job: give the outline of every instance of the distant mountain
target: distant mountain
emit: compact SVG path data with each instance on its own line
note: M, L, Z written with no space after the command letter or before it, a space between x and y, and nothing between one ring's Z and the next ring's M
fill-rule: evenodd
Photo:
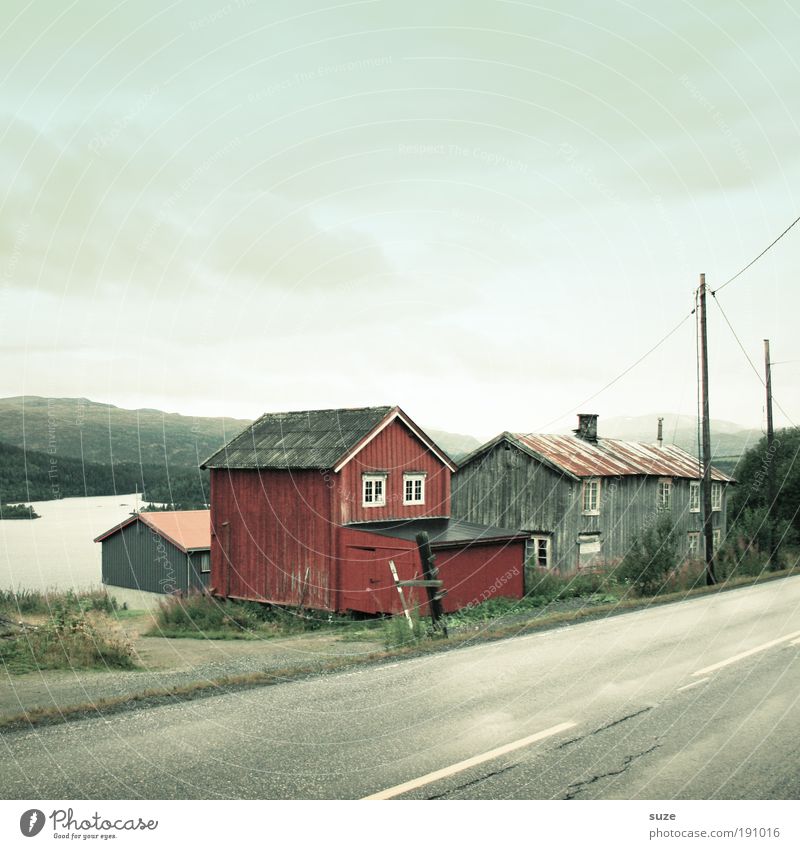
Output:
M735 460L756 444L762 436L761 430L744 428L734 423L711 419L711 435L712 455L720 459ZM656 442L658 414L644 415L646 416L599 418L598 423L598 435L602 437L613 438L652 443ZM697 421L694 417L664 414L663 433L665 443L673 444L697 456L698 450Z
M60 458L79 458L87 462L110 463L127 462L196 469L199 464L251 422L242 419L182 416L151 409L129 410L84 399L71 398L51 399L35 396L0 398L0 441Z
M479 440L474 437L469 435L452 433L429 428L423 428L428 435L457 463L481 444Z
M132 491L135 484L152 500L200 504L207 489L207 473L198 474L198 465L250 424L251 420L220 417L193 417L150 409L131 410L82 398L50 398L27 396L0 399L0 439L5 461L0 466L0 496L6 499L46 498L48 493L60 492L62 497ZM474 437L428 429L429 434L456 462L480 444ZM57 461L60 477L48 479L47 474L51 459Z

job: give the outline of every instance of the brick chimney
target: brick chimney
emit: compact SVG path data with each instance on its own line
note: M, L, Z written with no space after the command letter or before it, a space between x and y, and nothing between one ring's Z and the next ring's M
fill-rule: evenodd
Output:
M598 414L587 414L583 413L578 415L578 428L573 431L577 437L591 443L596 444L598 440L597 428Z

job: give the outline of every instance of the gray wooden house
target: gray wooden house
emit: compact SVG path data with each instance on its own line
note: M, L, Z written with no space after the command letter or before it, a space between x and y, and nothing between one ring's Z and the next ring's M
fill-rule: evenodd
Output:
M699 463L696 458L676 446L597 438L597 415L581 414L575 436L504 433L481 446L464 459L452 482L452 514L459 519L525 530L530 536L528 564L567 573L580 568L611 566L620 562L634 540L665 511L670 511L685 557L702 558L702 519ZM725 538L727 489L733 480L714 468L712 472L712 515L716 545Z
M206 588L210 575L210 511L205 510L189 511L156 511L133 514L129 518L97 537L94 541L102 544L102 580L105 585L162 594L187 593Z

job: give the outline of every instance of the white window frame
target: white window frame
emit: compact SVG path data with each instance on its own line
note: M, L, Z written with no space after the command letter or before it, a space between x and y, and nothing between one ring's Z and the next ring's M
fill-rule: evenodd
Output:
M694 513L699 513L701 508L701 481L690 480L689 485L689 512Z
M386 505L386 488L388 475L384 473L364 473L362 476L362 507L366 508L383 507ZM375 498L375 484L380 483L381 496L379 500ZM370 500L367 500L368 483L371 484L370 491Z
M200 565L200 574L208 574L211 572L211 568L210 551L200 553L199 557Z
M660 478L658 482L657 501L657 508L662 511L667 511L671 509L672 489L672 478Z
M690 531L687 536L688 540L688 547L689 557L693 559L699 559L701 556L701 533L698 531Z
M722 484L719 482L712 482L711 487L711 505L712 511L721 511L722 507Z
M601 493L601 478L584 479L581 495L582 503L582 515L600 515ZM587 493L591 487L596 487L595 500L595 507L591 507L587 508Z
M549 535L535 534L530 537L530 546L531 554L527 559L529 563L532 560L537 568L550 569L552 565L552 541ZM540 563L540 552L542 544L544 544L544 548L545 564Z
M712 528L712 542L716 552L722 544L721 528Z
M413 506L425 504L425 493L426 473L404 473L403 478L403 505ZM413 498L415 492L417 482L420 486L420 499ZM412 498L408 500L407 493L408 483L412 485Z

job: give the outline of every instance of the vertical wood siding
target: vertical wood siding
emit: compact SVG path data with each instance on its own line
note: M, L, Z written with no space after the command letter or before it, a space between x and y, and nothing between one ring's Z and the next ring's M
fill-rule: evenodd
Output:
M102 541L102 579L104 584L161 593L189 592L187 555L144 524L138 520Z
M334 529L331 523L333 488L319 471L237 470L213 469L211 473L212 584L220 594L232 597L328 610L335 609L334 588Z
M402 518L450 517L450 470L400 422L396 420L389 425L336 475L330 476L337 479L338 507L338 521L342 524L364 521L378 521ZM362 474L376 471L388 473L386 484L386 505L382 507L362 507ZM405 472L422 472L426 474L424 505L404 505L403 476Z
M365 532L352 528L341 528L339 542L342 588L340 609L373 613L401 613L401 602L388 565L393 559L401 580L419 579L422 575L419 554L415 542ZM443 601L445 612L451 612L496 597L521 598L524 591L524 539L511 542L484 543L435 549L436 565L447 592ZM405 588L404 592L408 603L419 608L421 616L429 615L426 591L419 588Z
M453 517L475 522L550 534L552 539L551 564L563 573L579 568L579 534L600 533L601 552L596 558L596 565L616 565L629 550L632 540L658 519L658 477L640 475L601 478L600 511L599 516L583 516L582 511L582 483L561 475L513 447L506 451L502 442L485 455L458 471L453 480ZM688 556L688 533L702 528L701 514L689 512L689 479L673 478L670 513L675 526L680 551L683 556ZM720 528L725 539L727 494L723 486L722 510L714 512L712 519L715 528Z

